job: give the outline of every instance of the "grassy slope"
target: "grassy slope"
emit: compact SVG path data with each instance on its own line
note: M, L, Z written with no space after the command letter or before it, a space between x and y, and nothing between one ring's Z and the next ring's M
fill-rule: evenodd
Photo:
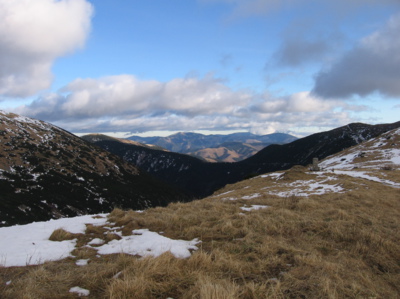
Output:
M157 258L140 258L121 254L97 258L95 250L80 246L75 252L76 258L29 267L0 269L0 298L76 298L67 291L77 285L90 290L92 298L321 298L398 298L400 294L400 190L378 183L336 174L334 183L345 189L346 193L329 193L317 196L280 198L269 194L270 190L264 187L282 188L282 185L301 180L318 179L315 174L309 174L299 167L285 173L278 184L271 178L259 177L225 187L212 197L189 203L174 203L165 208L154 208L141 213L130 211L114 210L108 218L117 227L123 227L124 234L130 234L133 228L147 228L172 238L190 240L197 237L203 241L189 259L180 260L167 253ZM86 235L79 235L78 247L96 236L110 240L118 236L104 233L105 229L89 226ZM243 213L240 207L253 204L267 205L271 208ZM396 182L400 182L400 174L397 169L384 173ZM90 258L90 263L83 267L76 266L74 261L80 258ZM260 194L256 199L242 199L256 193ZM6 287L5 282L10 280L11 284Z
M110 226L121 227L123 234L130 235L133 229L147 228L175 239L201 239L200 249L187 259L180 260L167 253L157 258L140 258L122 254L97 257L95 249L83 246L93 238L103 238L106 242L119 237L103 227L88 226L86 234L72 235L64 231L55 231L51 239L56 240L78 238L77 248L74 253L75 257L38 266L0 269L0 298L75 298L67 290L77 285L90 290L92 298L330 298L398 298L400 294L400 189L388 186L388 180L400 186L400 171L393 167L386 167L388 162L371 168L369 161L382 160L373 149L388 150L398 147L398 135L389 135L369 144L343 152L337 161L342 161L341 157L346 154L352 172L362 172L376 178L385 179L383 183L352 177L340 172L309 173L306 168L298 166L274 176L262 176L227 186L209 198L184 204L176 203L164 208L147 209L143 214L130 211L115 210L109 215ZM255 204L271 206L267 209L248 212L241 211L241 207ZM81 267L75 265L75 260L90 257L89 265ZM330 187L335 191L313 196L322 189ZM283 198L274 194L296 192ZM357 157L361 149L364 153L363 158ZM8 287L5 282L12 280Z

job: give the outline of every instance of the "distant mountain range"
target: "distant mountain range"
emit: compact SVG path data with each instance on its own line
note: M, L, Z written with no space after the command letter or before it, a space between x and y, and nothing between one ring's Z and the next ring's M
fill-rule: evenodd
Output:
M147 137L131 136L126 139L144 144L158 146L173 152L188 154L205 160L211 162L235 162L243 160L253 155L265 147L271 144L283 144L291 142L298 138L288 134L280 133L269 134L261 136L249 133L237 133L225 135L206 135L195 133L181 133L183 132L166 137Z
M6 113L0 111L0 226L28 223L33 221L46 220L53 218L111 211L115 207L139 209L143 209L154 206L163 206L173 201L185 201L190 199L182 193L144 173L135 166L124 161L120 158L57 127L41 121Z
M207 196L227 184L231 184L256 175L274 171L288 169L295 165L309 165L314 157L321 159L355 145L393 129L400 127L400 122L391 124L373 125L358 123L351 124L329 131L314 134L287 144L279 145L270 145L248 159L234 163L208 163L186 155L147 148L139 145L133 145L117 139L112 140L108 137L101 141L98 135L95 144L121 157L125 160L136 165L150 174L184 191L190 195L199 198Z
M115 207L126 209L144 209L155 206L164 206L173 201L186 201L207 196L226 185L235 183L244 179L269 172L288 169L295 165L309 165L314 157L321 159L372 138L390 130L400 127L400 122L380 125L350 124L330 131L318 133L283 145L270 145L251 157L242 161L233 163L210 163L188 155L158 149L151 146L123 139L119 139L97 134L79 138L74 135L48 123L0 111L0 226L5 226L55 218L110 211Z

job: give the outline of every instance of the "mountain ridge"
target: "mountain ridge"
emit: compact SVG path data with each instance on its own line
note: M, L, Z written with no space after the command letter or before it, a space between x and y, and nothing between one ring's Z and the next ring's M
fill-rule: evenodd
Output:
M149 176L135 166L112 154L60 128L45 122L0 111L0 226L26 223L32 221L110 211L116 206L141 209L153 206L164 206L173 201L180 200L184 201L189 199L186 195Z
M328 131L314 134L283 145L272 145L268 146L250 158L234 163L209 163L184 155L176 153L155 151L116 142L106 141L95 142L97 145L119 156L161 180L180 188L195 197L201 198L209 195L228 184L235 183L247 178L269 172L288 169L295 165L301 165L305 166L311 163L313 158L321 159L355 145L363 141L377 136L385 132L400 126L400 122L389 124L371 125L359 123L350 124Z
M273 144L281 144L290 142L298 139L291 135L283 133L276 133L265 135L257 135L247 132L241 132L224 135L219 134L207 135L190 132L179 132L166 137L147 137L131 136L126 139L131 140L144 144L150 144L155 145L170 151L180 153L192 155L206 160L212 162L234 162L246 159L268 145ZM222 144L236 143L235 147L227 148ZM221 151L225 151L225 154L217 154Z

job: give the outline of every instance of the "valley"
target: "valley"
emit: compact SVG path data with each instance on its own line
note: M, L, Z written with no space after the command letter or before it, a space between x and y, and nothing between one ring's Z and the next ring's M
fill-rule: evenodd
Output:
M16 254L28 254L35 251L34 255L24 257L30 267L21 267L21 263L10 256L8 267L0 268L0 293L3 298L17 298L27 293L34 297L49 298L74 298L79 295L91 298L150 298L154 297L189 298L324 298L368 297L395 298L400 294L399 274L400 186L400 129L394 129L320 160L320 171L311 171L306 167L297 165L286 170L267 173L226 186L207 198L186 203L172 203L165 207L150 208L143 211L114 209L111 213L77 218L73 223L52 221L39 224L47 228L40 240L22 233ZM46 260L46 251L64 245L63 258ZM0 237L10 246L17 240L13 234L7 233L9 228L0 228ZM21 230L28 232L33 228L28 225ZM2 254L14 254L1 247ZM55 232L62 228L57 238ZM36 254L42 258L35 259Z
M291 135L282 133L277 133L265 135L257 135L249 133L236 133L225 135L206 135L195 133L186 133L180 132L167 137L147 137L131 136L126 139L131 140L144 144L161 147L169 151L186 154L203 159L208 162L237 162L250 157L267 146L273 144L281 144L290 143L298 138Z
M313 158L321 159L372 138L392 129L400 127L400 121L392 124L376 125L370 125L357 123L344 126L330 131L318 133L299 139L287 144L279 145L270 145L263 149L253 156L245 160L234 163L208 163L190 156L162 150L156 150L138 145L129 144L120 139L97 136L94 144L112 153L133 164L155 177L183 191L194 198L202 198L209 195L228 184L235 183L247 178L274 171L288 169L296 165L301 165L305 166L311 163ZM89 141L94 140L84 136Z

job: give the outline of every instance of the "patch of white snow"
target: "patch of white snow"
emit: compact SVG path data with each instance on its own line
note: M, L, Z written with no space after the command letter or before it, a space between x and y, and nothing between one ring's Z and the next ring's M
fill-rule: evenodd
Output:
M260 193L255 193L255 194L247 196L243 196L242 199L248 200L260 197L261 196Z
M104 244L104 240L103 240L99 238L96 238L92 240L87 244L90 245L100 245Z
M106 244L96 248L99 254L104 254L123 253L142 256L151 256L156 257L168 251L178 258L187 258L191 256L190 250L195 250L199 249L195 245L201 242L197 239L193 239L192 241L177 240L173 240L150 231L147 229L140 229L138 230L133 230L134 235L128 236L124 236L119 240L113 240Z
M82 287L75 286L77 287L72 287L69 291L70 293L74 293L78 294L79 297L88 296L89 296L90 292L89 290L81 288Z
M87 224L105 224L106 219L102 218L101 219L95 218L89 215L70 218L64 218L56 220L51 220L44 222L35 222L30 224L7 227L0 228L0 265L5 267L18 266L35 265L43 263L47 261L53 261L65 258L71 256L70 252L75 250L76 240L69 240L58 242L50 241L49 238L53 231L57 229L62 228L72 233L84 233Z
M78 260L74 263L78 266L86 266L88 263L89 259L79 259L81 260Z
M263 205L253 205L250 207L246 207L246 206L239 208L244 211L249 211L263 209L268 208L271 206Z

